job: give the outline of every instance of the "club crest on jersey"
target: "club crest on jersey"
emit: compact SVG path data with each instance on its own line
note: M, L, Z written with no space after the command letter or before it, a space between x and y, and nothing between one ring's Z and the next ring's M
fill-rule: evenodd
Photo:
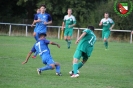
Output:
M127 0L125 3L125 0L115 0L114 5L114 10L116 13L117 14L122 17L125 17L131 13L133 8L133 2L131 0Z

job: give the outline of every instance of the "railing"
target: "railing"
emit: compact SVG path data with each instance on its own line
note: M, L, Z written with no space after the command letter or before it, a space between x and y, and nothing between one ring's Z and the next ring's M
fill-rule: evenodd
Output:
M31 24L23 24L9 23L0 23L0 24L9 25L9 37L11 35L12 25L19 26L25 26L25 36L29 35L28 34L28 26L31 26ZM130 43L132 43L132 33L131 32L133 31L129 30L118 30L114 29L110 31L119 32L129 32L130 34ZM54 28L58 28L58 39L60 39L61 26L48 26L46 27ZM86 29L84 28L77 28L75 27L73 28L77 30L77 39L79 36L80 30ZM96 30L100 30L101 31L103 29L94 29Z

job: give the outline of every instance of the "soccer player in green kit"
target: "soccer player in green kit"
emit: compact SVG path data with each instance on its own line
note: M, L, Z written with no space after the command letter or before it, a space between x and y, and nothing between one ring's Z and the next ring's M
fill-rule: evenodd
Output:
M69 50L71 42L71 37L73 34L73 28L76 24L76 20L74 16L72 14L72 10L70 7L67 12L69 14L64 16L64 20L62 24L62 30L63 32L65 26L64 37L65 41L67 42L68 48Z
M108 48L108 39L110 35L110 29L111 31L114 26L114 22L110 17L109 19L109 14L108 13L104 13L104 18L100 21L99 26L100 26L104 27L102 29L102 37L104 41L105 49L106 51Z
M73 71L71 75L73 75L70 77L75 78L76 78L80 75L76 73L78 73L78 69L80 69L88 59L90 57L93 50L93 47L96 41L96 37L94 33L94 27L92 26L88 26L88 28L84 30L80 37L77 39L75 43L77 44L78 42L78 45L74 54L73 59ZM82 61L81 62L77 62L79 61L82 56Z

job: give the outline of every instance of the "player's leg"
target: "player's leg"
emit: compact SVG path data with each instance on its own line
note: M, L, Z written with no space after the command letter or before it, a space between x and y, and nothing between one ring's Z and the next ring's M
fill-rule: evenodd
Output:
M68 42L68 50L70 48L71 42L71 37L73 34L73 29L70 29L68 33L68 38L67 36Z
M39 75L42 71L49 70L53 70L55 68L55 64L51 56L49 56L51 55L47 56L43 54L42 57L42 61L44 65L45 63L45 66L37 69Z
M74 74L70 77L78 77L80 75L77 74L78 66L78 62L80 59L82 55L82 51L78 50L76 50L73 57L73 68Z
M78 69L80 69L85 63L88 59L88 55L86 53L82 52L82 57L83 57L81 62L78 63Z
M36 34L36 32L33 32L33 35L36 41L37 41Z
M110 31L109 31L105 33L104 34L104 44L106 49L108 49L108 39L110 35Z
M56 75L61 76L62 75L60 71L60 64L57 62L55 62L56 74Z

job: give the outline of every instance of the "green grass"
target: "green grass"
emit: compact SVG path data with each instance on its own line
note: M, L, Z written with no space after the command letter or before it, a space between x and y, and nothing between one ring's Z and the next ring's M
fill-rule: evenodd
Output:
M35 59L30 58L28 63L24 65L20 64L25 60L25 58L32 47L35 41L34 38L30 37L18 37L0 36L0 88L133 88L133 44L126 43L110 42L109 43L109 50L105 51L104 49L103 42L99 41L96 42L94 50L92 54L92 55L88 61L80 70L80 77L78 78L70 78L69 74L68 73L72 68L72 59L74 51L75 51L76 45L74 44L75 40L72 40L72 44L71 49L67 49L66 46L66 42L63 40L54 39L50 38L49 40L51 40L60 44L61 48L60 49L55 46L49 45L49 46L51 50L52 57L53 57L55 61L60 62L61 66L61 71L63 76L60 77L55 75L55 70L47 71L45 71L39 76L36 71L36 68L44 66L41 61L40 57L39 56Z

